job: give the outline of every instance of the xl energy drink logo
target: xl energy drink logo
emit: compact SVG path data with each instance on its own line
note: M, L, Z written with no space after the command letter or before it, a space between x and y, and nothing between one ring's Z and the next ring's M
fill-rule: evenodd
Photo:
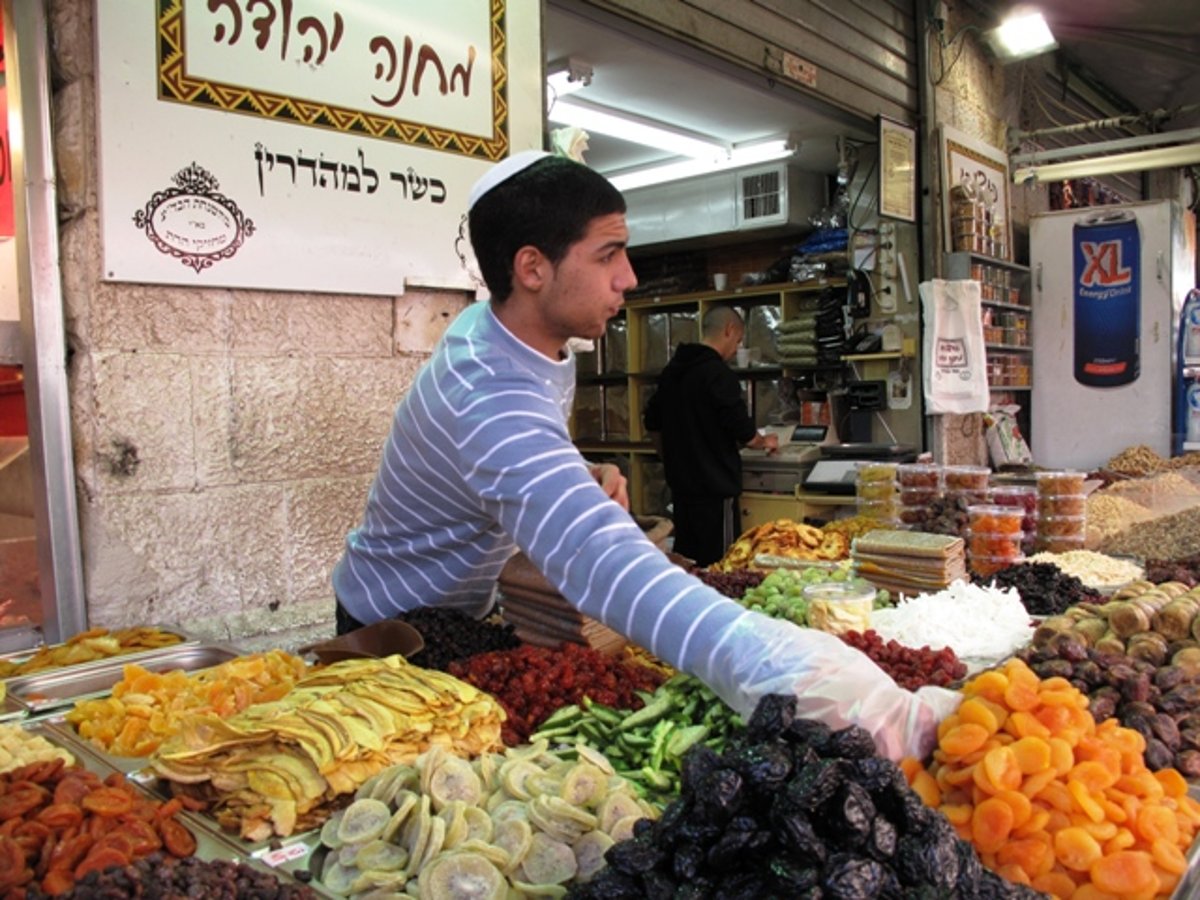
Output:
M1106 289L1128 286L1132 282L1133 271L1131 266L1123 265L1122 254L1122 240L1099 242L1081 242L1080 247L1084 257L1085 267L1080 277L1080 289L1096 299L1106 299L1112 296L1114 292Z

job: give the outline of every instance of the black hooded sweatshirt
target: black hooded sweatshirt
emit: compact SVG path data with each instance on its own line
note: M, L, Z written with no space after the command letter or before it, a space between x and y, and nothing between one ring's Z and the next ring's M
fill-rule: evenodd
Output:
M703 343L686 343L680 345L659 378L657 389L647 404L643 420L647 430L661 432L663 459L667 483L674 495L700 497L734 497L741 493L741 459L738 450L754 438L756 429L743 398L738 379L716 350Z

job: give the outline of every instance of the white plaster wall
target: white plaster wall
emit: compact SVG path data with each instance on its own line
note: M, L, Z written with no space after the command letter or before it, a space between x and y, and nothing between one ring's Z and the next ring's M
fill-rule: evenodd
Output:
M94 624L177 623L204 637L237 639L251 646L292 646L333 633L333 599L328 579L347 531L358 521L393 411L445 326L469 299L459 292L424 291L393 298L165 287L101 282L97 194L92 0L51 0L51 35L55 95L53 104L63 286L68 331L71 414L89 621Z

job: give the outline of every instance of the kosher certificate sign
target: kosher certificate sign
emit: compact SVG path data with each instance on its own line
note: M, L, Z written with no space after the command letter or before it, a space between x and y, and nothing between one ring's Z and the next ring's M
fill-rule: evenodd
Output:
M409 286L472 287L456 246L470 186L496 160L541 144L540 6L537 0L441 0L437 3L400 4L390 0L99 0L97 8L100 193L104 274L110 281L394 295Z

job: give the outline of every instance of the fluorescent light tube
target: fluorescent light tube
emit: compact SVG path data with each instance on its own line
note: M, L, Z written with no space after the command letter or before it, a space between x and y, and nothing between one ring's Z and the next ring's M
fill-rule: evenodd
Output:
M592 133L601 134L652 147L677 155L708 160L729 155L729 145L717 140L671 128L644 118L610 108L568 99L560 99L552 105L547 116L549 120L558 124L575 126Z
M1059 181L1066 179L1200 164L1200 142L1172 147L1152 149L1059 163L1053 163L1016 169L1013 174L1014 183Z
M775 161L792 155L795 149L787 140L773 140L741 147L735 147L728 158L720 160L688 160L660 165L609 176L608 180L621 191L692 177L744 166Z

